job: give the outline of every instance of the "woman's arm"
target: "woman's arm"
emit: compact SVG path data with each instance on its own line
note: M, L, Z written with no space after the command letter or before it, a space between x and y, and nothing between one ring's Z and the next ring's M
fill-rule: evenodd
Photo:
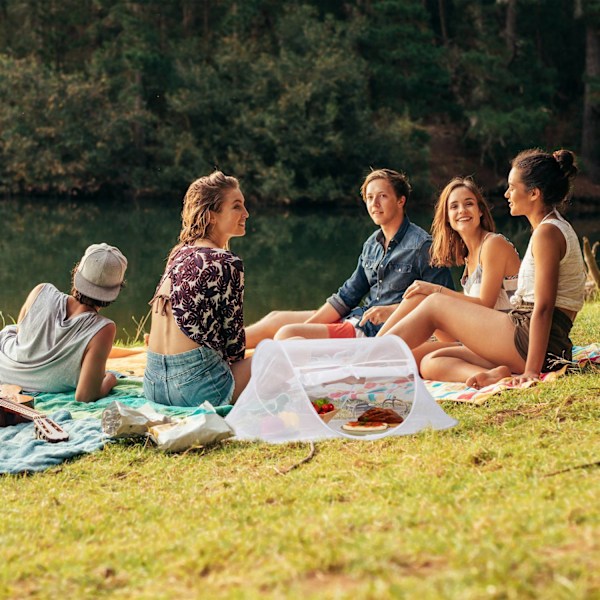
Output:
M108 395L117 382L116 377L111 373L106 373L106 362L114 341L117 327L111 322L101 329L92 339L89 343L84 354L79 380L75 393L75 399L79 402L91 402Z
M493 309L498 299L504 278L508 276L514 276L518 274L520 261L514 247L503 236L495 235L489 237L484 244L481 253L480 260L482 271L482 279L479 297L469 297L465 296L465 300L477 303Z

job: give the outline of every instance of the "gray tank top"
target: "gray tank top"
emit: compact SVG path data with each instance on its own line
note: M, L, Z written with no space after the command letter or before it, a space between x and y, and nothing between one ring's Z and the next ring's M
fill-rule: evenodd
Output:
M0 383L9 383L21 386L25 391L36 392L66 392L74 390L77 386L84 352L92 337L111 321L93 311L67 318L67 295L62 293L51 284L44 284L21 323L7 326L0 331Z

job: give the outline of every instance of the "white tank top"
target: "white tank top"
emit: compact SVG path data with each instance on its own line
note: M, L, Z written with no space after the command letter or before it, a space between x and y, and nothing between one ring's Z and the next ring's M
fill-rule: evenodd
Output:
M566 239L566 252L559 264L558 285L555 306L561 309L578 312L583 307L585 281L586 277L583 259L578 238L571 225L555 209L543 219L542 223L555 225ZM535 272L535 264L532 252L532 236L529 243L519 271L518 284L517 289L511 299L511 304L515 307L525 304L534 304Z
M483 274L481 263L481 253L483 245L489 236L500 235L507 241L512 244L509 240L500 234L495 234L488 232L483 239L481 244L476 268L470 276L466 276L466 268L461 281L464 294L471 297L480 297ZM509 277L504 277L501 286L497 300L494 307L495 310L509 311L512 307L510 300L517 287L517 275Z
M38 392L67 392L76 389L79 377L83 355L88 343L97 332L112 321L94 312L87 312L67 318L67 295L62 293L51 284L44 284L21 323L17 325L9 325L0 331L0 383L9 383L21 386L25 391Z

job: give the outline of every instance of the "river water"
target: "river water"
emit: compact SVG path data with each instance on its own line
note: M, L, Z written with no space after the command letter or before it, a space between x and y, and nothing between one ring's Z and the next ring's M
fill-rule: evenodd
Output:
M27 294L39 282L51 282L67 293L70 288L70 271L89 244L103 241L118 246L128 258L127 285L116 302L102 312L117 323L117 337L123 341L134 341L140 322L148 312L148 302L164 268L165 258L179 235L181 203L91 201L81 203L28 199L0 201L0 221L2 228L0 239L0 326L14 321ZM357 203L355 207L342 209L331 207L298 211L263 209L251 206L246 237L232 240L231 249L244 259L246 273L245 320L249 324L273 309L296 309L317 307L353 272L363 242L374 227L363 206ZM522 256L530 234L525 218L510 218L502 203L494 211L498 229L514 242ZM599 215L570 218L580 236L586 235L592 242L600 240ZM417 213L408 211L412 220L428 230L431 222L432 211ZM460 271L454 270L457 281Z

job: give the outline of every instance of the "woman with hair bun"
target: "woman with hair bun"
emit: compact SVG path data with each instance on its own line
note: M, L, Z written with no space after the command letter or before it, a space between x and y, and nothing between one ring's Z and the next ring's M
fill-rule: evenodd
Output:
M526 216L531 225L533 232L519 272L517 289L511 299L513 309L507 313L474 304L465 309L465 301L436 293L427 297L419 306L390 329L387 333L398 335L413 349L427 340L435 330L442 330L461 342L462 346L441 349L426 355L421 362L421 374L427 378L448 381L463 381L475 389L487 386L513 374L515 382L538 380L540 373L561 367L560 363L571 359L572 344L569 335L575 317L583 305L585 274L583 260L577 236L570 224L560 215L558 209L569 197L577 171L574 154L566 149L550 154L539 149L531 149L522 152L513 159L506 194L512 216Z
M230 238L245 235L245 225L249 214L237 179L217 171L193 182L185 194L179 243L171 250L166 268L150 303L153 308L151 329L148 340L147 364L144 376L144 393L148 399L162 404L182 406L197 406L207 401L216 406L227 404L236 399L247 383L250 373L250 360L245 358L245 336L243 318L244 271L241 259L228 250Z

